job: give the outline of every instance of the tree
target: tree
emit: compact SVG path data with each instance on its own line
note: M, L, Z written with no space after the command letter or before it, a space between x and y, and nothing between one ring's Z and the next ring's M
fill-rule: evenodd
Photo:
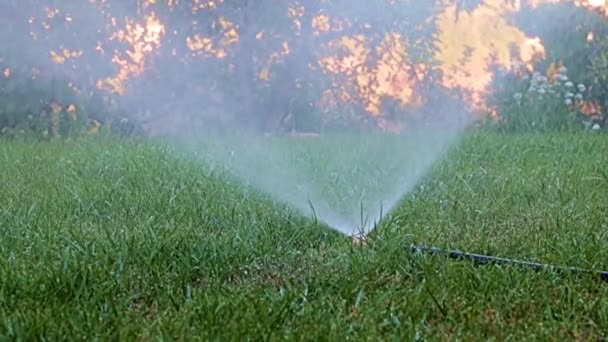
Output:
M206 126L214 123L228 127L240 126L254 131L281 131L301 128L320 130L335 117L346 117L355 126L382 127L414 122L404 107L424 103L422 99L442 92L436 52L438 44L437 15L456 3L456 11L471 11L478 7L482 1L446 0L421 1L415 0L348 1L344 0L293 0L278 2L270 0L153 2L141 0L128 3L118 0L52 3L40 0L3 1L0 15L10 26L0 37L5 49L1 54L13 53L12 65L20 65L25 60L43 70L48 75L60 75L96 103L103 103L113 114L98 115L97 120L110 122L125 117L149 127L165 128L182 122L191 126L195 120ZM354 110L347 117L337 110L320 111L319 103L324 96L350 105ZM391 115L380 115L387 102L391 104ZM98 108L92 112L107 112Z

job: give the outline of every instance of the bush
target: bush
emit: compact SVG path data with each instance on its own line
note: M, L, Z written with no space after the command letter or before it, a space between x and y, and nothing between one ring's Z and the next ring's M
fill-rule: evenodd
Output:
M133 135L141 131L136 123L132 120L127 120L124 115L119 115L110 112L101 97L94 92L90 92L88 97L84 91L77 90L71 82L59 76L48 77L38 69L32 67L12 68L5 64L0 63L0 99L0 136L12 138L47 140L59 138L70 138L93 134L97 134L102 126L109 132L121 135Z
M594 129L605 127L606 119L603 108L608 108L608 81L608 72L606 54L608 43L608 23L603 15L580 6L562 2L542 5L514 14L512 19L517 26L530 36L537 36L542 40L547 56L546 60L537 63L533 68L538 72L530 72L524 65L516 65L514 69L495 80L493 94L490 104L495 107L499 117L492 121L491 127L508 132L533 130L538 131L572 129L577 128ZM545 70L543 75L539 70Z
M499 116L494 123L499 130L504 132L565 130L574 128L577 124L576 106L584 98L581 93L574 94L574 85L567 76L567 69L562 66L557 68L556 72L543 75L539 72L529 72L522 66L517 65L514 73L508 74L497 88L489 103L496 108Z
M43 80L35 70L28 75L21 70L16 70L5 67L3 76L0 80L0 96L4 99L0 104L0 134L5 136L14 137L36 136L42 138L64 137L78 134L80 128L86 121L86 117L79 110L74 98L67 95L72 90L64 89L59 89L55 86L59 80Z

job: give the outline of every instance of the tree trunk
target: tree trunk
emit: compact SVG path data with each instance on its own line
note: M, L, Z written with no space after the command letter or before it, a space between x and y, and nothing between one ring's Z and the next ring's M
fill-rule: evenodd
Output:
M301 28L299 34L294 36L291 42L291 51L285 58L285 72L280 75L277 81L275 81L278 92L271 100L271 105L265 119L265 123L264 127L266 132L275 132L282 129L292 131L294 127L292 121L296 113L291 113L291 101L296 97L302 96L310 82L310 75L311 71L309 65L316 61L316 55L314 51L313 32L312 21L319 8L319 1L314 1L306 5L304 14L301 19Z
M238 9L241 13L238 23L239 33L239 44L234 56L235 78L238 83L238 93L233 97L238 103L237 118L244 129L257 131L259 128L260 121L257 115L256 94L256 78L254 61L256 40L255 9L254 0L244 0L242 7Z

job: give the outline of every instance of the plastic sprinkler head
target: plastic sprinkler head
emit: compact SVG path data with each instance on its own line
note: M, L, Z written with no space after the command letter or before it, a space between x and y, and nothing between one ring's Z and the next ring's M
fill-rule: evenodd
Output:
M368 245L368 241L367 236L363 233L356 233L351 236L352 240L352 246L356 248L366 247Z

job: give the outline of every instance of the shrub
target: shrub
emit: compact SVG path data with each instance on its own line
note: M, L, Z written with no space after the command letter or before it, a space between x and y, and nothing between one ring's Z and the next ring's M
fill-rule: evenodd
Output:
M119 115L108 110L102 98L96 92L86 92L76 89L73 83L59 76L48 77L40 70L32 67L12 68L0 61L0 99L0 136L12 138L47 140L59 138L71 138L100 132L101 126L105 126L107 132L123 135L131 135L140 132L139 126L132 120L127 120L124 115Z
M602 13L568 2L559 2L539 5L513 14L512 21L527 34L541 39L545 48L547 58L533 66L536 71L545 70L545 74L529 72L523 65L517 65L513 71L496 80L495 85L497 91L491 101L500 115L496 127L504 131L533 130L553 130L557 129L605 127L606 116L603 108L608 108L608 65L606 61L608 42L608 22ZM561 66L567 66L568 70Z
M576 84L569 79L567 67L561 65L551 64L544 75L537 71L529 72L524 65L516 65L513 72L505 75L489 102L497 109L499 116L492 124L501 131L505 132L528 131L545 131L566 130L578 128L596 128L600 126L602 118L597 102L589 91L589 87L582 83Z

